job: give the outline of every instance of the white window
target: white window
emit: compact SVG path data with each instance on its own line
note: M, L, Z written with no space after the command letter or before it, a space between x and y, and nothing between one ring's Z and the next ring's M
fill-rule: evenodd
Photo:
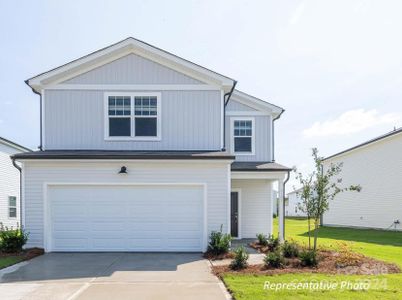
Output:
M160 140L161 126L161 114L160 93L107 93L105 96L105 109L106 113L105 120L105 140Z
M255 145L254 136L255 138L254 118L232 118L231 127L231 148L233 153L240 155L244 154L245 155L254 155L254 143Z
M9 196L8 199L8 214L9 218L16 218L17 216L17 198L14 196Z

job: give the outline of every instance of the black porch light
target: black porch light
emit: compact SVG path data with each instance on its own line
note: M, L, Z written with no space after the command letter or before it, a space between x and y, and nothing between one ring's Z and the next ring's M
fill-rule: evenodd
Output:
M123 165L118 173L119 174L127 174L127 168L124 166Z

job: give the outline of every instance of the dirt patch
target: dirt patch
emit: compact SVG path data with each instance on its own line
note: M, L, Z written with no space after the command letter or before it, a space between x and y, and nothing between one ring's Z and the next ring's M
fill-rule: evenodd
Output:
M25 249L22 251L18 253L6 253L0 252L0 257L21 257L23 261L32 259L33 258L44 254L44 250L41 248L28 248L30 249Z
M303 267L298 258L285 259L286 263L282 268L272 268L261 265L251 265L244 269L235 271L231 270L229 266L213 266L212 269L215 275L221 276L226 273L241 274L250 274L269 275L295 273L314 273L337 274L360 275L375 275L396 273L400 273L401 271L397 265L373 259L362 255L360 260L351 266L340 267L338 263L339 252L331 251L319 251L318 253L319 263L317 267Z

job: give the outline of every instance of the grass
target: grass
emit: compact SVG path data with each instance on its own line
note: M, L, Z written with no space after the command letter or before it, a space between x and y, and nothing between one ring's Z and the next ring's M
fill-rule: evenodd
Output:
M9 266L13 265L20 262L25 259L21 256L6 256L4 257L0 257L0 269L2 269Z
M377 276L338 275L332 276L321 274L289 274L273 276L259 275L237 275L229 274L224 276L224 281L227 286L233 293L235 299L240 300L248 299L252 300L265 299L380 299L402 299L402 274L393 274ZM361 253L367 256L386 261L396 263L402 268L402 233L376 230L366 230L346 228L322 227L319 232L318 246L324 248L337 248L340 242L347 242L353 250ZM338 282L338 287L334 290L291 290L283 289L276 291L264 289L264 284L267 280L272 283L282 283L320 281L324 280L330 282ZM305 219L286 219L286 239L291 238L303 244L308 244L307 231L307 223ZM371 287L367 290L360 290L344 289L338 288L342 283L347 281L352 282L360 281L371 282ZM278 218L274 220L274 232L277 232L277 225Z

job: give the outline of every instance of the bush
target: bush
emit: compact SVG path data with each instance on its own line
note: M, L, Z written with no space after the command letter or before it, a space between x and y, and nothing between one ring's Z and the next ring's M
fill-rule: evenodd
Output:
M219 255L224 254L229 252L230 247L230 243L232 239L231 235L229 234L224 234L222 231L222 227L221 225L220 231L212 231L210 235L210 241L208 247L208 252L212 253L215 255Z
M289 258L298 257L299 253L299 249L297 243L294 241L285 241L283 245L282 246L282 250L284 257Z
M283 266L285 262L282 253L278 250L277 250L273 252L269 252L264 258L264 260L265 266L269 267L278 268Z
M271 235L268 238L268 245L267 245L269 249L269 251L274 251L278 249L279 243L279 239L274 237L275 236Z
M318 265L318 261L316 251L312 250L303 250L299 255L299 257L303 266L309 266L314 267Z
M21 252L23 247L26 243L28 239L28 233L26 233L24 229L17 226L17 228L16 229L5 227L1 223L0 228L0 251L7 253L14 253Z
M259 245L264 246L268 246L268 237L265 235L261 233L260 233L256 235L258 242Z
M347 243L340 243L340 246L339 255L336 259L336 266L340 268L346 267L349 266L354 266L359 265L359 263L363 260L364 256L363 255L359 253L353 252Z
M249 254L248 254L243 246L241 246L234 250L235 254L234 260L233 260L230 265L231 269L235 270L242 269L246 268L248 264L247 261L249 257Z

